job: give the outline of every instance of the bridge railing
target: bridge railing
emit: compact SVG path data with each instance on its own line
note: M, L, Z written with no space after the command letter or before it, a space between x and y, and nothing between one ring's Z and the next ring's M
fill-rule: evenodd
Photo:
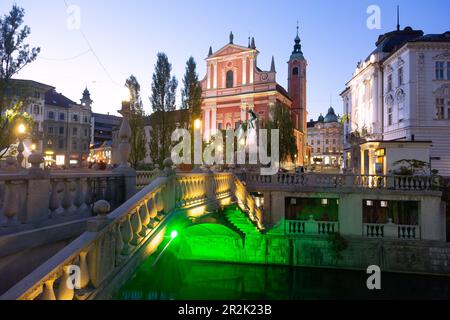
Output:
M0 172L0 235L8 234L54 224L60 222L65 222L91 216L93 203L99 200L106 200L110 202L112 207L115 208L125 201L125 185L124 177L121 173L89 171L84 172L50 171L32 171L25 170L16 172Z
M435 177L429 176L409 176L387 175L364 175L342 174L305 173L304 174L290 173L281 173L271 176L265 176L261 175L257 172L246 172L238 175L249 185L258 185L262 186L266 185L281 186L315 187L332 188L337 188L341 187L354 188L387 189L411 191L433 190L439 187L439 183Z
M136 174L136 187L137 191L139 191L149 184L162 173L157 169L156 169L152 171L137 171Z
M171 175L157 178L126 202L107 216L107 210L98 203L99 217L93 219L89 222L87 231L77 239L38 268L3 295L0 299L9 300L21 299L28 300L40 299L51 300L93 299L137 254L142 255L142 260L152 254L164 239L166 224L174 210L185 209L193 214L207 214L206 209L198 213L194 208L205 207L214 202L216 208L224 200L231 198L237 199L248 211L249 217L257 221L260 213L256 208L252 197L246 192L245 188L237 178L230 173L187 174L180 176Z

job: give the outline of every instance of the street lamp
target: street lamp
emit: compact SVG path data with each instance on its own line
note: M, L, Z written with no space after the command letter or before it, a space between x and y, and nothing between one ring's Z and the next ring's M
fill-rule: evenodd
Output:
M20 124L19 124L17 128L19 143L17 150L18 150L17 160L20 168L21 167L22 169L22 165L24 158L24 157L23 153L25 149L24 147L23 140L25 136L27 130L26 126L22 123Z
M196 130L200 130L201 128L202 123L200 119L196 119L194 122L194 127Z

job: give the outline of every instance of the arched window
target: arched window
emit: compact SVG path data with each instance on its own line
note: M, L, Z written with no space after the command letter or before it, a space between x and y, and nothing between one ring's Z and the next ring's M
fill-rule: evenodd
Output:
M293 75L298 75L299 73L299 68L297 67L296 66L293 70Z
M229 70L226 75L226 88L232 88L233 86L234 79L234 75L232 70Z

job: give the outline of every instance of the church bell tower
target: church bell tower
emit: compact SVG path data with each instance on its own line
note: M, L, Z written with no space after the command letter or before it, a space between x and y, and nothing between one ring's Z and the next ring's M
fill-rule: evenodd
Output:
M288 91L289 95L293 101L291 111L294 128L296 129L296 137L298 153L296 164L302 166L308 163L308 159L306 158L307 124L306 88L307 62L303 54L301 46L301 41L299 35L299 28L297 24L297 35L294 41L295 41L294 49L288 62Z

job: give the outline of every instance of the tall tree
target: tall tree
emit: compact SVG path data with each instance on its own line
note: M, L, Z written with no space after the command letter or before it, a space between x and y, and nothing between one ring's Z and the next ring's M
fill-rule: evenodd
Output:
M131 129L131 135L130 140L131 150L129 159L131 166L135 169L137 169L138 165L144 160L147 154L147 149L145 146L146 142L144 126L145 126L145 114L143 109L143 105L140 93L141 88L139 83L135 76L131 75L126 81L125 85L130 92L130 108L129 121Z
M295 161L295 157L298 153L298 147L297 149L296 139L294 135L294 126L290 110L288 106L278 101L270 110L271 114L270 119L267 121L266 126L270 134L270 129L279 129L280 135L280 139L279 143L280 149L280 160L283 161L289 161L287 160ZM270 144L270 137L268 141Z
M0 159L7 153L11 145L15 142L16 138L15 129L19 121L31 123L31 118L27 114L23 112L23 107L28 97L29 93L25 88L18 88L18 85L10 81L14 75L15 75L27 65L35 60L40 51L40 48L32 48L24 42L31 32L29 26L22 26L25 13L24 9L14 5L8 14L0 17ZM19 91L22 93L13 98L13 93L17 93Z
M186 64L185 74L183 79L182 100L182 109L186 109L190 111L188 111L189 118L185 120L187 127L188 128L192 127L193 121L201 117L202 91L197 72L196 68L197 66L195 61L193 57L190 57Z
M175 123L168 122L168 112L175 110L176 94L178 83L175 77L171 76L172 66L169 62L167 55L164 53L158 53L155 68L152 79L151 94L150 100L155 116L151 118L154 120L151 126L150 153L154 163L161 165L165 158L170 155L171 135L175 127Z

